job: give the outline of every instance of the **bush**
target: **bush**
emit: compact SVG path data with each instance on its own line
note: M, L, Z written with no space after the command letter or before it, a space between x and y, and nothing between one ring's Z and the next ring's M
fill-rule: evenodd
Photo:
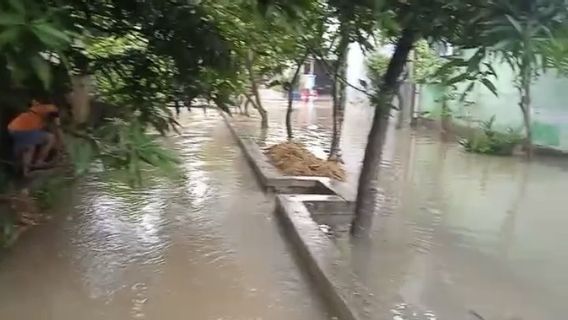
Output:
M495 120L495 115L490 120L486 121L481 124L481 133L476 134L468 138L460 140L460 144L469 152L484 154L503 155L512 155L514 148L522 142L522 135L516 130L509 128L504 132L499 132L493 129L493 127Z

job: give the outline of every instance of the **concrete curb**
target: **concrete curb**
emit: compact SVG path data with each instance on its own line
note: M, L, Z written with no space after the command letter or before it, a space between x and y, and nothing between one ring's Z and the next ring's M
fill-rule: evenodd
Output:
M349 263L344 259L336 246L328 236L321 231L319 226L314 220L304 202L311 201L321 201L325 202L344 201L336 196L314 195L277 195L276 210L278 217L286 231L286 233L302 263L315 284L317 289L340 318L346 320L367 320L374 319L378 309L374 304L373 294L361 283L358 278L351 270Z
M329 236L324 233L314 218L318 220L335 219L339 217L344 220L351 220L352 216L347 208L354 203L352 197L348 197L345 192L328 178L284 176L270 163L254 139L240 135L227 115L222 114L223 118L255 173L260 184L266 189L280 193L276 198L276 214L301 264L332 311L342 320L368 320L373 319L374 310L378 310L374 305L373 296L352 271L350 264L342 257L341 253ZM307 204L320 208L318 212L310 212Z
M336 195L342 198L346 201L354 201L353 197L348 195L344 187L332 179L324 177L296 176L286 176L281 174L276 167L272 165L253 138L243 136L237 130L232 123L231 119L225 114L220 113L233 136L244 153L246 158L256 175L259 182L263 188L277 193L292 194L319 194Z

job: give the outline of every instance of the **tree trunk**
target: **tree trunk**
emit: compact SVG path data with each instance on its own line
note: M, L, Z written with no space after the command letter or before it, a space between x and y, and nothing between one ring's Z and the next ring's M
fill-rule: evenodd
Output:
M421 85L417 84L413 84L411 111L410 114L411 119L410 120L410 125L413 127L417 125L418 120L420 113L420 103Z
M248 109L249 105L251 102L250 98L248 98L245 94L244 111L244 115L248 117L250 117L250 115Z
M256 104L256 108L261 116L261 128L268 128L268 119L267 112L264 108L262 104L258 87L254 71L253 66L254 57L252 51L249 51L249 56L245 59L247 70L248 68L249 79L251 83L251 87L255 100Z
M329 156L328 159L332 161L342 161L340 145L342 128L346 104L346 90L347 86L343 79L346 79L347 67L347 59L349 52L349 31L344 22L340 27L341 37L338 46L338 58L334 70L334 82L332 91L333 99L333 130Z
M441 124L440 122L441 128L441 135L445 137L450 131L450 110L448 105L448 101L449 100L445 99L442 101L442 105Z
M407 91L406 84L404 87L401 87L406 90L402 91L400 87L396 93L398 101L398 105L399 109L396 126L396 129L402 129L405 125L405 123L408 117L411 117L412 113L411 109L412 101L411 101L407 101L407 97L412 100L412 97L408 97L407 92L408 90L412 90L414 81L415 81L414 68L415 52L411 51L406 65L407 69L405 73L408 75L404 79L409 87Z
M331 95L332 93L332 136L329 156L327 160L332 160L337 158L338 149L339 143L339 136L338 123L337 119L338 117L339 101L337 77L336 75L338 71L337 68L334 68L334 77Z
M521 107L523 115L524 125L526 133L525 142L525 148L526 154L528 158L532 158L534 151L534 147L532 141L533 138L531 122L532 122L531 117L530 102L529 104L530 98L530 94L531 93L527 92L525 97L521 98L526 101L522 107Z
M380 167L383 146L386 136L390 112L391 102L394 95L397 91L400 84L398 80L403 70L410 52L417 38L416 31L405 29L397 42L396 49L389 63L388 68L381 85L380 95L375 110L372 127L369 136L360 175L356 203L355 216L351 228L351 232L354 236L363 237L367 235L371 227L374 214L376 208L378 175Z
M174 106L176 114L176 117L179 117L181 112L181 106L178 100L176 100L178 99L174 100Z
M292 126L291 119L293 108L293 87L292 83L290 83L290 87L288 89L288 102L286 115L285 120L288 141L293 139L293 131Z
M410 54L409 71L410 79L409 86L410 94L408 97L409 101L408 105L408 109L406 115L408 118L407 124L413 127L415 120L414 116L415 114L417 95L417 86L418 88L416 77L416 70L415 66L416 56L416 50L412 50Z
M398 100L398 104L399 110L397 120L396 129L400 129L403 127L405 116L404 114L405 110L404 105L405 101L404 100L403 94L399 89L396 95Z
M526 134L525 139L525 151L528 158L532 158L533 154L532 130L531 119L531 81L532 69L529 62L523 61L521 65L521 84L519 90L521 97L520 107L523 115L523 120Z
M69 97L69 101L72 106L72 110L73 120L74 125L81 125L87 123L89 119L90 113L90 96L89 94L90 90L91 76L87 75L79 75L71 77L72 91Z
M293 139L293 131L292 127L291 118L293 110L293 97L294 87L298 79L300 71L307 57L307 52L301 59L296 62L296 68L293 77L290 82L288 90L288 102L286 116L286 121L285 119L286 124L287 136L289 140Z
M261 117L261 128L265 129L268 128L268 115L262 104L259 91L257 85L253 82L252 88L256 103L256 108L258 111Z

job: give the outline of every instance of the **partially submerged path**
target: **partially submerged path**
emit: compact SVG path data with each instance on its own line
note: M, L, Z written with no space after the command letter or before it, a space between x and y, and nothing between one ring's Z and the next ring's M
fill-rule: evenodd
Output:
M220 118L214 112L207 116L195 112L182 120L185 125L181 135L168 141L181 152L183 178L173 181L157 176L151 177L144 188L134 191L112 177L92 177L78 184L57 210L55 221L40 227L28 234L0 259L0 319L110 319L284 319L329 319L320 302L301 275L272 215L274 200L260 191L248 166Z
M568 254L562 245L568 241L566 206L566 191L568 179L568 163L562 158L538 158L530 162L514 157L496 157L466 153L458 144L440 139L438 132L422 128L397 130L392 125L383 152L378 188L379 204L368 239L354 242L348 232L348 222L333 225L333 220L320 217L318 223L331 224L331 238L347 263L341 265L343 269L351 270L373 295L373 300L380 309L373 314L378 319L421 320L460 319L564 319L568 309L565 302L568 298ZM294 115L295 138L323 158L330 139L330 102L319 101L315 103L297 103ZM369 106L349 105L346 110L342 141L348 184L355 188L369 126ZM235 127L256 139L261 146L274 144L285 140L284 113L285 103L266 104L272 121L268 132L258 135L258 120L235 116ZM302 224L299 229L310 240L303 241L316 247L321 246L321 239L309 236L312 229ZM339 281L340 291L360 292L358 286L343 286L344 281Z

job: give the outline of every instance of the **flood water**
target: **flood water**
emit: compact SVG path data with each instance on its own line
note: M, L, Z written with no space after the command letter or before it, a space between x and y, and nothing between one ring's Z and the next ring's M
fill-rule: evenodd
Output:
M53 212L54 220L27 233L15 246L0 257L0 319L311 319L330 319L320 301L302 276L272 215L274 200L260 191L250 170L222 121L211 110L208 115L195 111L184 115L182 135L169 138L165 143L179 150L182 162L179 179L169 180L157 174L149 174L144 187L132 191L116 176L94 175L70 187L64 201ZM442 142L436 132L391 129L384 152L379 189L379 203L369 241L354 241L340 232L333 239L360 279L373 293L379 308L377 319L408 320L496 320L565 319L568 312L568 268L566 191L568 187L568 162L561 159L538 159L529 163L521 159L473 155L464 152L454 143ZM296 137L322 158L329 147L331 132L331 113L329 100L312 103L297 103L294 118ZM373 109L364 105L350 105L347 110L342 139L343 158L348 175L346 184L354 191ZM259 135L257 118L234 117L241 127L265 145L284 140L284 102L268 101L272 129Z
M562 319L568 315L568 252L565 245L568 241L568 212L566 208L566 192L568 185L568 163L566 159L541 159L528 163L518 158L505 158L467 154L456 144L440 142L439 138L426 132L399 132L386 148L382 165L379 200L380 206L376 213L370 241L353 244L347 236L339 240L339 244L359 276L367 283L392 319Z
M437 133L427 129L398 131L391 127L383 158L379 191L379 203L369 241L353 241L345 232L333 238L355 272L373 293L379 308L376 319L457 320L493 320L566 319L568 315L568 251L565 246L568 241L568 159L537 159L531 162L518 158L485 156L466 153L456 144L442 141ZM350 105L347 109L342 139L343 156L348 174L348 183L354 192L373 109L364 105ZM298 101L294 115L296 138L305 143L314 152L324 156L330 140L331 116L330 102L303 103ZM284 139L284 105L280 103L270 110L273 128L268 132L268 144Z
M170 137L166 143L179 151L182 162L179 179L169 180L157 174L147 174L144 187L134 190L129 188L119 178L105 175L93 175L69 188L60 206L53 210L54 220L29 232L12 248L0 256L0 319L12 320L119 319L211 319L215 320L282 319L331 319L302 275L272 215L274 200L260 191L249 168L220 117L211 111L207 116L196 110L180 119L184 126L181 136Z

